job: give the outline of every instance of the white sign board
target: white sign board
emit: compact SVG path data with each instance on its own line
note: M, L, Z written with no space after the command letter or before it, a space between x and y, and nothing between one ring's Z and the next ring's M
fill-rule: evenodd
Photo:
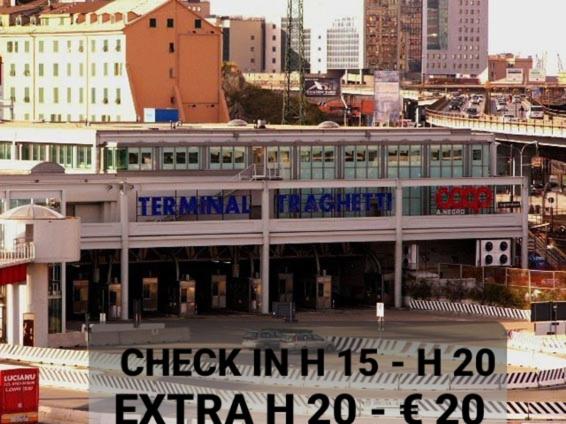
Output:
M546 82L546 76L544 71L539 69L531 69L529 73L529 82L542 83Z
M155 109L156 108L144 108L144 122L147 123L154 123L156 122Z
M400 79L399 72L393 71L376 71L374 74L374 98L375 102L374 125L380 125L384 124L391 125L395 125L400 122L402 108L400 86Z
M522 84L524 80L524 78L523 69L517 68L510 68L506 70L506 82L509 83L515 83Z
M384 303L382 302L378 303L376 303L376 314L377 318L384 318Z

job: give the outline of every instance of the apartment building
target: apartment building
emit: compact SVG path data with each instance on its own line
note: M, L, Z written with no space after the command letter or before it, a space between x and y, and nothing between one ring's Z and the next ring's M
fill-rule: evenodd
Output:
M276 24L268 22L263 18L233 16L229 17L210 17L209 21L222 28L223 38L223 60L235 63L244 73L274 73L281 72L281 30Z
M488 18L489 0L425 0L426 14L423 33L426 38L423 60L423 73L429 76L462 76L479 77L486 72L488 65Z
M365 29L366 67L371 70L398 70L404 78L410 78L414 79L420 77L422 69L423 39L423 0L366 0L365 9Z
M11 19L13 8L0 8L0 18L4 25L0 29L0 54L2 58L3 120L67 122L134 122L142 120L145 108L173 108L179 110L179 118L184 122L223 122L229 119L221 87L221 31L209 23L178 0L97 0L83 3L49 3L24 19Z

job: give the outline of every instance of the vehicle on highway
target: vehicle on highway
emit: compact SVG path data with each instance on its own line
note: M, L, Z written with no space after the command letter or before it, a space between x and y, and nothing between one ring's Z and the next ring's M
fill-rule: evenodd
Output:
M479 111L475 108L467 108L465 112L465 116L468 118L475 119L479 119L480 116Z
M513 122L517 122L518 120L515 116L514 114L510 113L505 113L503 116L503 121L507 123Z
M472 104L477 105L481 104L481 100L478 96L474 96L472 99Z
M517 95L515 95L514 97L513 95L513 99L512 102L515 103L521 103L522 101L521 97Z
M498 103L496 106L496 111L499 112L507 112L508 109L507 108L506 104Z
M528 112L527 113L527 118L530 119L544 119L544 109L542 106L538 105L531 105Z
M538 196L543 194L544 188L544 184L536 183L535 184L531 184L530 189L530 195L533 196Z
M336 350L336 347L329 341L313 333L299 333L295 334L288 334L285 339L281 342L280 349L287 349L290 351L296 351L305 349L310 350L315 350L322 349L327 352L332 352Z

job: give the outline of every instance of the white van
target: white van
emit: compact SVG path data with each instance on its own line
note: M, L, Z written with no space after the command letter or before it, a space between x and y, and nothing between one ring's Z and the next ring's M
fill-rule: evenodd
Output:
M542 106L538 105L531 105L527 115L528 120L529 119L544 119L544 109Z

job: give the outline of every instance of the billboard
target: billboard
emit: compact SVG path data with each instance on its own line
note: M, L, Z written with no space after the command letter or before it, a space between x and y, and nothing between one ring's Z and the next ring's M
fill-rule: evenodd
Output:
M392 124L395 125L400 122L402 108L401 101L399 72L395 71L375 71L374 78L374 90L375 102L374 125Z
M546 80L546 75L544 71L539 69L531 69L529 73L529 82L534 83L544 83Z
M510 68L506 70L506 82L509 83L515 83L522 84L524 80L524 76L523 69L517 68Z
M317 77L305 77L305 97L335 97L340 96L340 91L341 83L340 78L322 77L315 76Z

